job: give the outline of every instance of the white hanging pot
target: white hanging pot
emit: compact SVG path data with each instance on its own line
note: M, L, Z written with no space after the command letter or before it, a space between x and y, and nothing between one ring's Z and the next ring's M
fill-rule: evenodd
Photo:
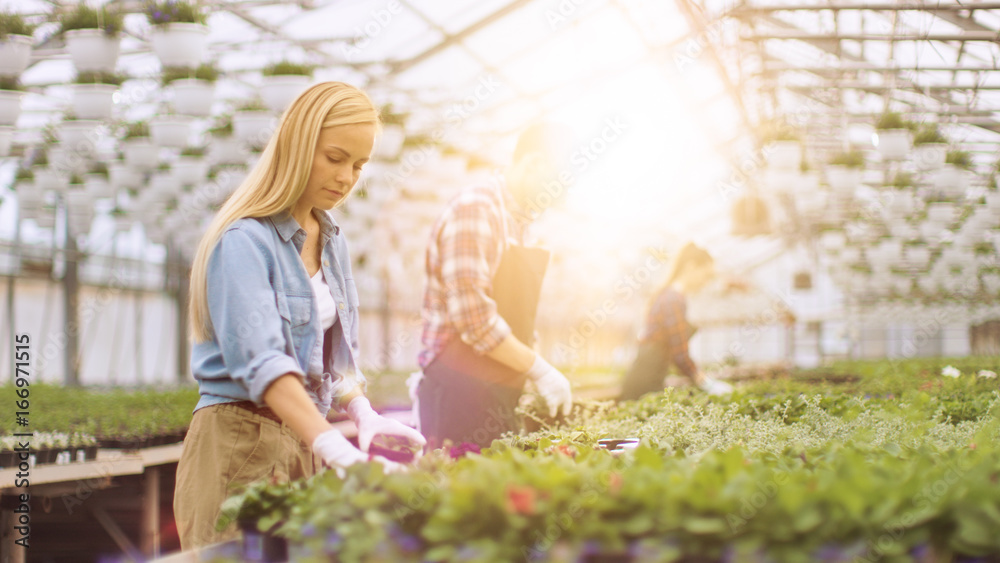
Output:
M134 189L140 186L143 178L141 174L124 162L118 161L109 165L109 182L113 190L129 189L130 188Z
M10 34L4 39L0 40L0 75L9 76L18 76L26 69L30 61L33 40L30 36Z
M263 102L272 112L279 113L283 112L297 96L307 89L312 81L311 76L301 75L275 75L273 76L264 76L259 90L260 96Z
M950 225L956 218L956 208L954 203L948 202L930 202L927 207L927 215L928 221L944 226Z
M201 183L205 178L208 168L208 164L203 157L191 156L181 156L173 166L173 175L180 185L195 185Z
M180 79L170 82L170 88L174 93L173 103L175 111L179 114L197 117L207 117L211 115L211 110L214 99L215 84L206 80L196 79Z
M113 197L114 191L111 184L108 179L101 174L86 174L84 178L85 180L85 188L88 194L92 199L107 198Z
M128 213L121 213L123 214L111 215L115 225L115 230L118 232L126 232L130 231L134 220Z
M961 183L964 179L963 170L951 164L945 164L935 171L932 176L932 184L937 192L949 197L959 193L964 194L965 188Z
M992 273L986 273L981 275L982 284L986 291L992 294L1000 293L1000 274Z
M826 168L827 181L831 189L839 194L848 195L853 195L861 180L861 170L840 165L828 165Z
M161 173L159 172L153 175L150 181L149 189L144 192L144 195L156 196L156 201L163 201L168 200L174 196L179 190L179 184L170 172Z
M9 126L0 126L0 158L7 157L10 153L15 129Z
M219 164L241 164L247 159L248 153L238 139L233 136L225 137L217 137L213 136L209 146L209 157L212 163Z
M150 42L154 52L161 62L163 67L178 67L197 68L202 62L207 42L209 29L206 25L195 23L169 23L154 26L150 36Z
M158 164L159 151L159 147L148 138L142 137L127 140L122 142L122 147L126 164L133 169L141 171L147 171L155 169Z
M775 141L765 148L767 161L770 167L781 170L792 171L799 171L802 158L802 145L797 141Z
M390 124L383 126L381 132L377 137L374 151L374 157L382 159L395 159L399 154L405 139L405 132L402 125Z
M45 167L43 168L36 168L34 171L36 188L41 191L64 191L68 185L68 177L60 173L51 167Z
M909 153L912 146L912 133L907 129L891 129L877 131L876 137L877 149L881 156L885 160L903 160Z
M925 246L907 246L904 250L904 260L910 267L924 269L929 265L931 254L931 252L929 248Z
M21 102L24 92L11 90L0 90L0 126L15 126L21 112Z
M81 155L93 155L96 151L96 146L98 139L98 128L101 124L100 121L85 119L71 120L62 122L58 127L58 134L60 141L69 152Z
M924 144L915 145L913 151L913 160L917 169L927 171L937 170L944 166L948 145L944 143L922 143Z
M190 133L190 127L191 119L185 116L169 115L153 117L149 122L150 134L154 144L163 147L182 148L187 146Z
M43 206L34 218L38 227L44 229L52 229L55 225L55 209L47 206Z
M40 206L44 204L44 190L37 187L34 181L30 182L20 181L16 187L16 192L19 204L30 206Z
M84 214L92 210L93 203L93 199L89 193L84 189L78 187L74 187L65 191L65 195L68 212L72 214Z
M264 111L236 111L233 117L233 128L234 136L241 142L250 147L260 147L266 144L274 130L273 122L274 118L271 113Z
M116 85L95 83L96 84L74 84L73 89L72 106L74 114L80 119L111 120L114 101L114 96L117 89Z
M65 32L66 48L75 67L78 72L114 72L120 52L120 36L109 37L103 30L95 29L77 29Z

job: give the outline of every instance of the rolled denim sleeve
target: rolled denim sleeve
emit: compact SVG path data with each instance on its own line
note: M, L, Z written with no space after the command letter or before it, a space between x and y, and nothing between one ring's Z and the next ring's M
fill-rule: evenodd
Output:
M294 374L303 382L305 375L297 360L289 352L289 346L282 329L283 323L278 309L275 289L271 286L273 263L269 263L264 245L240 228L232 228L223 234L210 257L207 270L207 294L213 333L222 353L224 363L232 379L247 389L251 400L263 406L263 396L269 385L285 374Z

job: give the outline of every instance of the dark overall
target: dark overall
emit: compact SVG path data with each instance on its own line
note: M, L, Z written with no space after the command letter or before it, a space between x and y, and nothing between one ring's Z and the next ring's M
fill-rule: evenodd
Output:
M425 376L418 387L420 428L431 448L441 447L442 440L449 439L455 444L466 442L485 447L506 432L520 429L520 421L514 412L523 390L526 376L490 358L477 353L456 336L423 371ZM543 249L514 245L507 245L491 286L498 313L509 325L514 336L529 347L534 344L534 326L541 286L550 254Z

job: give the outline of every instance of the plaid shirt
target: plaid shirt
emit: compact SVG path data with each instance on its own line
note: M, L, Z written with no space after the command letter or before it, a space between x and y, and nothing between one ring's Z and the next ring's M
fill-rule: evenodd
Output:
M688 377L694 377L698 370L690 357L688 351L688 341L691 335L691 328L686 318L686 299L680 292L668 287L655 297L648 313L645 326L640 338L641 343L657 343L662 345L667 357L671 358L681 373Z
M458 337L480 354L486 354L512 333L509 325L497 312L497 306L492 297L492 283L504 250L504 227L502 221L506 221L508 237L522 245L527 222L516 218L505 210L514 205L506 190L483 186L465 190L453 199L433 227L425 259L427 281L422 308L423 328L418 364L423 368L430 364L453 338Z

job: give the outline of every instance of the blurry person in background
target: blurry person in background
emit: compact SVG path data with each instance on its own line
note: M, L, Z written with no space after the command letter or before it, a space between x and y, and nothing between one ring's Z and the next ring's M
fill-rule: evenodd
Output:
M700 372L688 354L688 342L694 332L686 317L686 296L694 294L706 286L715 276L714 260L707 251L689 242L683 246L671 263L665 283L655 292L651 300L644 327L640 335L637 357L624 377L619 400L634 400L646 393L664 390L664 381L671 364L701 389L712 395L730 394L733 388L727 383L711 378Z
M222 206L200 242L191 271L190 321L193 340L191 367L200 391L177 470L174 511L183 550L227 540L238 533L234 528L218 533L215 528L223 501L238 488L261 479L285 481L314 475L323 464L341 471L351 464L369 461L368 446L377 435L401 436L422 446L425 442L419 432L377 414L363 394L367 382L358 367L359 304L345 237L328 212L347 199L371 153L379 122L378 111L365 93L341 82L324 82L307 89L289 106L251 174ZM328 422L327 414L345 411L358 426L360 450ZM389 469L400 467L375 457Z
M417 378L416 403L420 429L431 447L440 447L444 440L488 446L505 432L520 428L514 410L529 379L548 406L550 416L569 413L572 403L569 380L532 349L535 338L534 325L540 291L549 256L546 250L525 245L527 225L557 198L568 181L570 134L566 127L543 123L531 126L520 135L511 162L496 185L468 188L453 199L433 226L425 261L427 278L422 311L422 348L418 360L423 376Z

